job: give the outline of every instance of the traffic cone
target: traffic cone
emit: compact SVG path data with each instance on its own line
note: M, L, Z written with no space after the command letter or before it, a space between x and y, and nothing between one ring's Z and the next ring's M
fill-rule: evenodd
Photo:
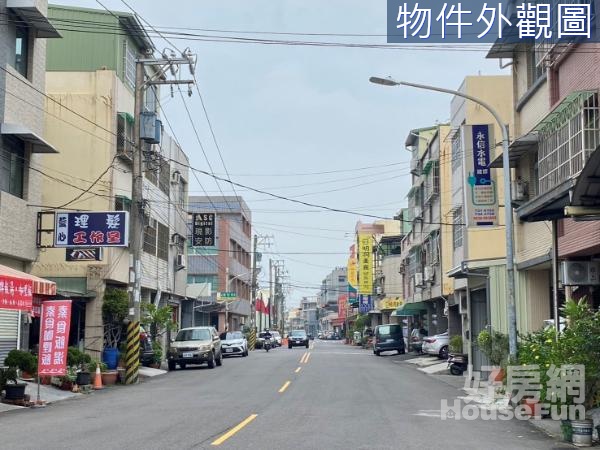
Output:
M94 390L98 390L103 389L101 374L100 368L99 365L97 365L95 375L93 387Z

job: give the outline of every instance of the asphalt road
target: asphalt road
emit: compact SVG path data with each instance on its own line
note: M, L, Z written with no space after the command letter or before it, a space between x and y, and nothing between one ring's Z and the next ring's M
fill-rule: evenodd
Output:
M192 367L155 378L132 387L116 387L35 410L28 409L0 414L0 449L190 449L213 448L238 449L541 449L555 448L555 442L522 421L440 420L439 413L441 399L453 400L462 393L455 388L417 371L412 365L394 362L394 358L376 357L370 352L338 342L314 341L314 350L278 348L267 353L261 350L253 352L246 358L229 358L218 368Z

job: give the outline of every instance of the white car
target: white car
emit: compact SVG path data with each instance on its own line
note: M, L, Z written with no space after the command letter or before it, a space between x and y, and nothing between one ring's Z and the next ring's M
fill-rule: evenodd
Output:
M221 345L223 357L224 356L240 355L243 357L248 356L248 346L247 341L245 337L241 331L236 331L232 332L227 332L225 339L221 341Z
M282 345L282 337L278 331L271 331L272 336L274 340L276 346L281 347Z
M431 355L435 355L443 359L448 359L448 351L449 341L448 332L436 335L424 337L423 340L422 350L423 352Z

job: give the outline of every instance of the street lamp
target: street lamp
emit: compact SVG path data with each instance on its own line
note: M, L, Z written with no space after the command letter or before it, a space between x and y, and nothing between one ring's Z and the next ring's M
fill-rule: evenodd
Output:
M490 112L502 130L503 165L504 169L503 174L505 214L506 250L507 284L507 313L509 337L509 351L511 359L515 362L517 354L517 337L515 291L514 262L514 236L512 207L511 184L511 171L509 163L509 135L507 127L496 110L489 104L477 98L462 92L438 87L402 81L397 81L390 78L371 77L369 81L375 84L387 86L406 86L426 90L439 92L458 96L474 102L480 105L485 109Z

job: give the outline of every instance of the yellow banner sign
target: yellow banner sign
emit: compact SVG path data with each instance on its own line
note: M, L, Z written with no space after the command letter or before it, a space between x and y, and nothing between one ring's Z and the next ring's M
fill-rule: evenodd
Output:
M379 309L382 310L391 310L399 308L404 303L403 300L395 298L385 298L379 301Z
M350 257L348 260L347 270L347 274L348 280L349 285L356 289L358 284L358 262L356 257Z
M359 249L358 253L359 275L359 283L358 290L359 294L371 295L373 290L373 255L372 251L373 245L373 237L369 234L358 234L358 245Z

